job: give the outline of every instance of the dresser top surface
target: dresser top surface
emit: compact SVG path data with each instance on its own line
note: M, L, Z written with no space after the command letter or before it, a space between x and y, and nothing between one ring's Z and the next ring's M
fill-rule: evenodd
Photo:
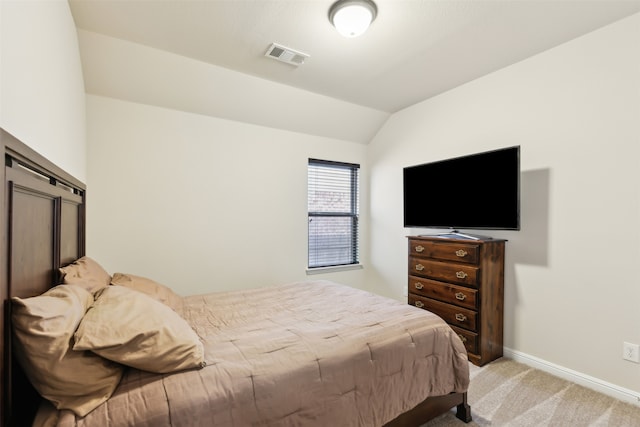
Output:
M428 241L435 242L444 242L466 243L470 244L479 243L506 242L508 240L504 239L494 238L486 236L480 236L466 237L462 235L456 235L449 233L446 234L420 235L407 236L408 239ZM465 235L468 236L473 236L471 235Z

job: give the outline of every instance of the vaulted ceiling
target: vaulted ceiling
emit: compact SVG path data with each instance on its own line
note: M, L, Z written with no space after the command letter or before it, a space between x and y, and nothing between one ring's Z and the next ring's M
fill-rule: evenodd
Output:
M68 0L78 29L162 50L236 72L321 95L380 112L384 116L551 48L639 11L640 0L377 0L378 16L364 36L351 39L340 36L326 17L333 0ZM265 51L274 42L311 55L303 65L297 67L265 57ZM105 93L91 75L84 76L93 91Z

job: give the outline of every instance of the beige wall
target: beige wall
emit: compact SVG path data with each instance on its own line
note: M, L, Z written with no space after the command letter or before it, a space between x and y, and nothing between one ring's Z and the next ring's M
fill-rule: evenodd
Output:
M522 230L518 232L491 232L494 236L507 238L505 309L505 347L640 393L640 365L622 360L622 341L640 343L640 277L634 272L640 260L640 34L640 14L631 17L394 114L367 148L370 177L370 267L367 278L374 291L401 299L406 283L406 235L435 231L402 228L402 167L512 145L522 145Z
M86 154L85 149L85 97L82 71L76 30L68 4L65 0L35 1L1 0L0 5L0 126L61 167L81 180L85 179Z
M88 99L88 183L91 193L88 209L88 249L112 273L118 271L148 276L166 284L184 295L232 289L248 288L306 279L307 233L307 162L309 157L360 163L365 172L365 145L286 131L91 95ZM335 280L357 287L364 287L363 269L315 276L310 278ZM366 258L366 236L362 236L363 258ZM362 188L365 202L367 192L365 183Z

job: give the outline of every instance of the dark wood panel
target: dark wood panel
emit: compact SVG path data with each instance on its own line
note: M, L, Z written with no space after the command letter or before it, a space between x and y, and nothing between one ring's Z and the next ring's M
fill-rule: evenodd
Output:
M11 225L9 243L10 262L9 279L11 286L8 296L35 295L50 287L54 278L52 269L54 257L55 237L55 220L56 198L29 191L11 184L10 191L10 202L9 213L11 217Z
M409 289L415 294L431 298L448 303L471 309L477 309L477 299L478 290L469 287L459 286L424 278L409 276Z
M410 256L415 256L435 259L439 260L460 262L472 264L477 264L479 257L479 245L466 243L443 241L411 240L409 250Z
M402 414L390 422L384 425L384 427L413 427L422 425L425 421L433 418L446 412L451 408L456 407L456 417L466 423L472 421L471 409L467 402L467 393L452 393L448 395L434 396L429 398L411 410Z
M487 260L486 265L482 272L482 280L486 285L486 290L483 294L480 303L480 311L486 320L481 323L479 330L479 347L483 349L482 358L483 364L503 356L503 335L504 313L504 268L505 246L504 244L493 244L484 246L482 255Z
M62 199L61 208L61 216L60 239L61 243L60 252L60 260L63 265L69 264L80 257L81 249L81 228L82 204L73 201Z
M454 331L460 338L468 352L473 354L478 352L478 334L455 326L454 325L450 325Z
M409 272L413 275L435 279L441 281L472 286L477 286L479 277L479 270L476 266L452 263L447 263L420 258L409 257Z
M7 226L8 230L7 236L8 258L7 267L9 297L33 295L50 285L51 280L52 264L54 258L56 232L55 217L55 196L35 189L42 183L36 181L32 187L25 185L25 181L33 180L32 176L26 175L21 171L16 172L10 169L7 173L7 204L5 208L8 220Z
M467 309L428 298L410 294L409 297L409 303L417 307L422 308L436 314L448 323L459 326L471 331L477 331L477 312L472 310Z

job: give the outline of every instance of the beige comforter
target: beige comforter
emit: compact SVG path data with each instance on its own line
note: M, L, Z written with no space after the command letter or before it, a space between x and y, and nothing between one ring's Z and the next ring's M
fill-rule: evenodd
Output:
M381 426L430 396L466 391L469 381L468 364L464 347L453 331L437 316L409 305L345 286L323 281L313 281L247 291L240 291L185 297L185 317L204 343L207 366L202 369L166 375L151 374L133 369L128 370L115 393L109 400L82 419L67 411L59 411L57 423L62 426L336 426Z

